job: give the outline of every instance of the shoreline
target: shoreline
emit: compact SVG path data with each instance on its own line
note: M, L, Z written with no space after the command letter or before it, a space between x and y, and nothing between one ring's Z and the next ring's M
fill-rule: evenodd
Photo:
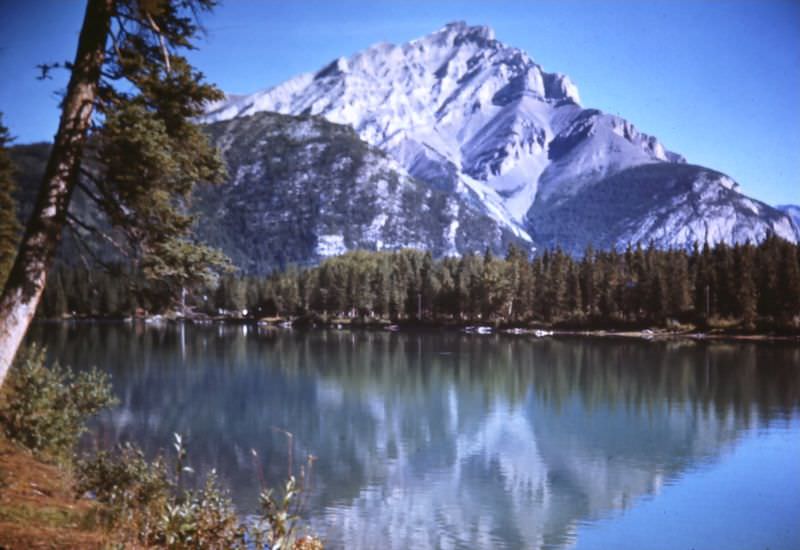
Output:
M671 330L666 328L652 327L639 329L625 328L573 328L539 323L533 324L474 323L401 321L394 323L388 320L372 320L337 318L326 320L318 319L244 318L222 316L202 319L173 316L156 315L134 318L72 317L57 319L36 319L36 323L75 324L138 324L155 327L171 325L190 324L200 326L237 325L260 327L269 330L312 330L316 329L339 330L378 330L390 332L423 332L450 331L479 336L499 335L540 338L557 337L579 337L633 339L647 341L683 340L708 341L800 342L800 332L745 332L737 330L716 328L704 331L693 327L682 330Z

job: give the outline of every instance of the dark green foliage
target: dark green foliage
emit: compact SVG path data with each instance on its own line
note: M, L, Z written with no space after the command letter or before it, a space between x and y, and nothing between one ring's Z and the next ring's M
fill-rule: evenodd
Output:
M101 451L90 459L84 458L77 462L78 481L75 492L79 495L91 491L97 500L111 506L115 513L123 514L122 510L134 503L148 503L160 500L170 485L168 468L164 459L160 457L151 462L147 461L140 449L128 444L121 446L113 452Z
M0 407L0 422L7 436L42 456L62 461L69 459L80 436L86 429L85 422L100 410L116 403L107 375L95 369L77 374L56 364L45 367L45 352L42 348L32 347L19 352L3 388L5 400Z
M6 127L2 123L2 113L0 113L0 288L1 290L10 271L15 257L21 226L18 221L16 204L14 195L15 191L13 167L7 148L11 138Z
M23 226L32 214L38 191L41 186L52 145L44 142L12 146L8 151L15 169L15 176L18 219ZM105 241L80 228L69 227L63 232L58 255L58 263L74 266L81 264L88 260L84 241L96 241L91 243L93 251L105 261L121 259L117 250L113 248ZM89 225L109 230L104 215L82 189L78 188L73 194L70 203L69 211L71 215ZM78 234L82 239L78 239Z
M295 317L307 314L447 322L477 321L523 323L533 322L620 326L650 324L662 325L674 320L704 324L721 317L750 330L759 325L800 329L800 264L798 246L771 235L760 244L721 245L688 251L630 248L623 253L588 250L578 260L559 250L547 251L531 260L519 249L511 247L505 259L486 254L434 260L430 253L412 250L381 252L358 251L327 259L316 267L301 270L294 267L263 277L224 275L215 288L201 289L187 296L189 309L214 315L220 312L257 318L278 316ZM137 306L153 312L163 311L164 303L151 299L152 292L133 297L114 277L82 269L62 268L51 277L40 314L53 318L72 311L79 315L119 317L130 315Z

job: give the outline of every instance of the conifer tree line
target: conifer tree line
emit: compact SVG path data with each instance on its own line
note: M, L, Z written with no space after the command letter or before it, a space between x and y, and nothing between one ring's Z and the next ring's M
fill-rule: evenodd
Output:
M277 316L288 318L313 314L328 317L342 316L390 319L396 321L532 323L614 326L641 323L698 322L712 318L726 319L751 329L761 324L796 328L800 320L800 246L770 234L760 243L695 247L692 251L629 247L624 251L595 251L589 248L581 258L574 258L560 250L545 251L531 260L519 249L511 247L505 258L496 257L489 252L434 260L430 253L414 250L379 252L356 251L325 260L319 266L303 269L292 267L265 277L224 274L214 286L197 287L185 297L188 309L194 313L221 314L259 318ZM123 317L139 308L154 314L170 302L168 288L136 283L136 278L63 266L55 270L46 289L40 316L57 317L64 315Z

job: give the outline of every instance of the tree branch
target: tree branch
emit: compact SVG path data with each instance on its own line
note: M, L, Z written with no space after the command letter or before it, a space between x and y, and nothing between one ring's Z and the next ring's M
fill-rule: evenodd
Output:
M77 230L70 219L67 219L66 227L70 230L76 241L80 246L84 250L92 257L92 261L100 265L107 270L109 266L99 259L86 243L83 237ZM90 271L90 263L84 254L79 250L78 252L80 259L87 271Z
M67 219L72 224L77 225L87 231L100 237L111 245L126 258L130 257L129 253L123 246L102 230L88 224L79 219L71 213L67 211Z
M171 72L168 50L167 49L163 34L158 26L153 19L149 12L145 12L145 15L150 26L158 38L161 48L166 68L166 72L169 73Z
M90 199L100 208L105 208L107 201L93 192L86 184L79 179L77 183L77 187ZM90 179L96 184L99 182L88 172L84 172L82 168L82 174Z

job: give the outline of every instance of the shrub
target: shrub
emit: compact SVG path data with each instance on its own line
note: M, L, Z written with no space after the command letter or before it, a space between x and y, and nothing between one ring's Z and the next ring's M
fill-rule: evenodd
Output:
M263 490L260 495L261 515L263 528L256 527L253 537L261 548L265 539L270 549L276 550L283 549L306 550L322 550L323 546L320 540L312 536L298 536L297 532L299 525L299 504L296 499L301 491L294 476L290 476L285 485L283 496L279 499L272 489Z
M166 503L170 484L165 460L158 458L152 462L146 461L141 450L129 444L117 447L116 452L101 451L89 459L84 459L77 462L77 482L76 489L79 495L89 492L93 493L97 500L108 505L104 519L109 523L118 520L128 521L138 508L143 508Z
M138 544L150 547L185 548L245 548L244 530L229 499L219 487L214 473L208 476L202 490L181 492L179 472L186 470L182 465L185 454L180 438L176 435L176 447L178 454L175 464L176 474L171 477L166 459L162 455L151 462L146 460L141 450L129 444L118 447L115 452L102 451L90 459L79 461L77 465L78 482L76 487L78 494L93 493L97 500L107 505L101 518L106 527L112 530L122 545Z
M79 461L77 466L78 494L93 493L97 500L107 505L102 521L117 537L122 546L137 545L178 549L189 548L222 549L269 548L273 550L320 550L324 547L317 538L296 536L298 521L295 498L300 492L293 477L288 481L282 498L278 501L269 490L261 494L263 513L261 521L246 525L237 515L230 499L220 487L214 471L207 476L203 488L198 490L181 490L181 474L192 471L182 465L187 455L181 439L176 433L175 448L177 455L172 467L162 455L148 463L141 450L129 444L119 447L113 452L102 451L91 459Z
M49 368L45 366L45 349L34 345L20 350L10 371L4 388L5 398L0 405L0 423L7 437L25 446L41 457L64 461L70 458L81 434L86 431L86 421L100 410L115 404L108 376L95 369L77 374L56 364Z

